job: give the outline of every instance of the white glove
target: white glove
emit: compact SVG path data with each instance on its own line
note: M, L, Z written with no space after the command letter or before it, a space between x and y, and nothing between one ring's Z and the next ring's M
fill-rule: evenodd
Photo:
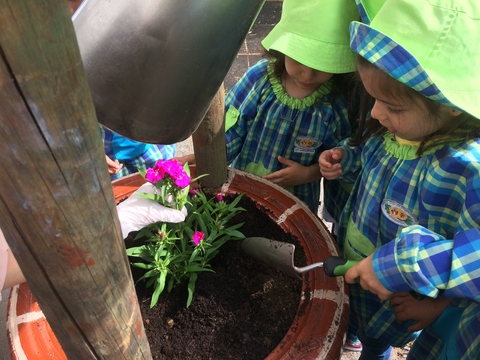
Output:
M138 193L156 193L157 189L150 183L146 183L140 187L126 200L117 205L117 211L120 222L123 238L126 238L131 231L136 231L148 225L159 221L171 223L176 223L184 221L187 214L185 206L181 211L166 207L151 199L144 198L136 195Z

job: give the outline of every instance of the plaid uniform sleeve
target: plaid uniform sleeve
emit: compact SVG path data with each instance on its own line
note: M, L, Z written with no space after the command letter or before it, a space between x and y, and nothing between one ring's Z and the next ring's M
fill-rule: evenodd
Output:
M480 301L480 229L474 229L458 232L453 240L448 240L420 226L413 226L404 230L398 239L385 245L374 254L374 269L383 285L392 291L408 291L413 288L418 292L431 297L437 297L441 291L443 297L466 297Z
M364 146L364 144L354 147L348 146L347 143L349 139L345 139L339 143L338 147L343 149L344 153L342 159L341 158L342 174L338 178L338 180L341 180L347 183L352 184L357 180L358 174L362 168L362 153Z
M227 163L231 163L242 149L244 141L252 122L255 118L257 111L257 106L260 100L261 92L260 86L265 83L267 75L269 60L263 59L247 70L243 76L232 88L228 93L225 99L225 103L228 129L226 131L227 159Z
M407 291L413 288L418 292L435 298L441 292L443 297L459 297L480 300L480 164L477 160L480 156L477 146L448 156L447 160L433 165L434 170L428 172L422 195L422 206L438 203L438 210L431 206L431 211L438 211L438 216L444 222L453 224L454 231L450 238L441 233L441 229L430 230L418 225L405 227L398 238L380 248L374 256L374 268L384 286L393 291ZM455 207L462 210L458 213L454 212Z

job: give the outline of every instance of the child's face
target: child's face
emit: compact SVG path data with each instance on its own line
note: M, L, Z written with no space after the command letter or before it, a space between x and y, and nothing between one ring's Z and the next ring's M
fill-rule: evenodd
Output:
M295 82L298 87L302 89L315 91L321 85L327 81L332 78L333 74L315 70L304 65L298 62L287 56L285 56L285 67L288 74Z
M443 127L449 121L448 117L433 117L429 112L425 104L418 98L410 99L405 96L398 96L386 95L381 89L376 81L379 78L374 76L376 70L369 69L365 70L359 69L360 76L366 90L375 100L371 113L372 118L377 120L392 133L403 139L413 141L419 141Z

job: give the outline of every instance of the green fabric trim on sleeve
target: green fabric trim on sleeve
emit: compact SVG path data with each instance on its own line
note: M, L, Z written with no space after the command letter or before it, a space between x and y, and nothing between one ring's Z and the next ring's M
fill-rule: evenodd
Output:
M226 113L225 118L225 132L227 132L231 127L237 123L240 113L234 106L230 105Z
M331 79L323 84L314 92L310 95L304 98L294 98L287 94L282 85L281 80L274 75L273 70L274 62L271 62L268 67L268 78L272 85L272 88L276 96L279 101L293 109L297 109L301 110L312 106L322 97L330 93L332 86L333 80Z

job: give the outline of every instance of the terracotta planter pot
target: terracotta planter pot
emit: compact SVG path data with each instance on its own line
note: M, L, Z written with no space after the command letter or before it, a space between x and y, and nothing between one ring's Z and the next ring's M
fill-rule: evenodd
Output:
M344 334L347 328L348 296L346 292L346 285L342 277L334 278L327 277L321 268L310 272L309 285L303 285L301 299L296 316L289 330L280 343L267 358L269 360L292 359L340 359ZM228 194L237 194L244 193L259 204L271 210L272 216L283 229L294 234L303 246L308 263L324 261L329 255L339 255L334 241L324 224L302 203L285 190L251 174L235 170L229 168L227 181L223 184L222 192ZM27 360L67 359L54 335L26 284L12 288L9 299L7 318L7 331L10 341L12 358L18 360ZM113 182L115 198L117 202L131 195L145 181L138 173Z

